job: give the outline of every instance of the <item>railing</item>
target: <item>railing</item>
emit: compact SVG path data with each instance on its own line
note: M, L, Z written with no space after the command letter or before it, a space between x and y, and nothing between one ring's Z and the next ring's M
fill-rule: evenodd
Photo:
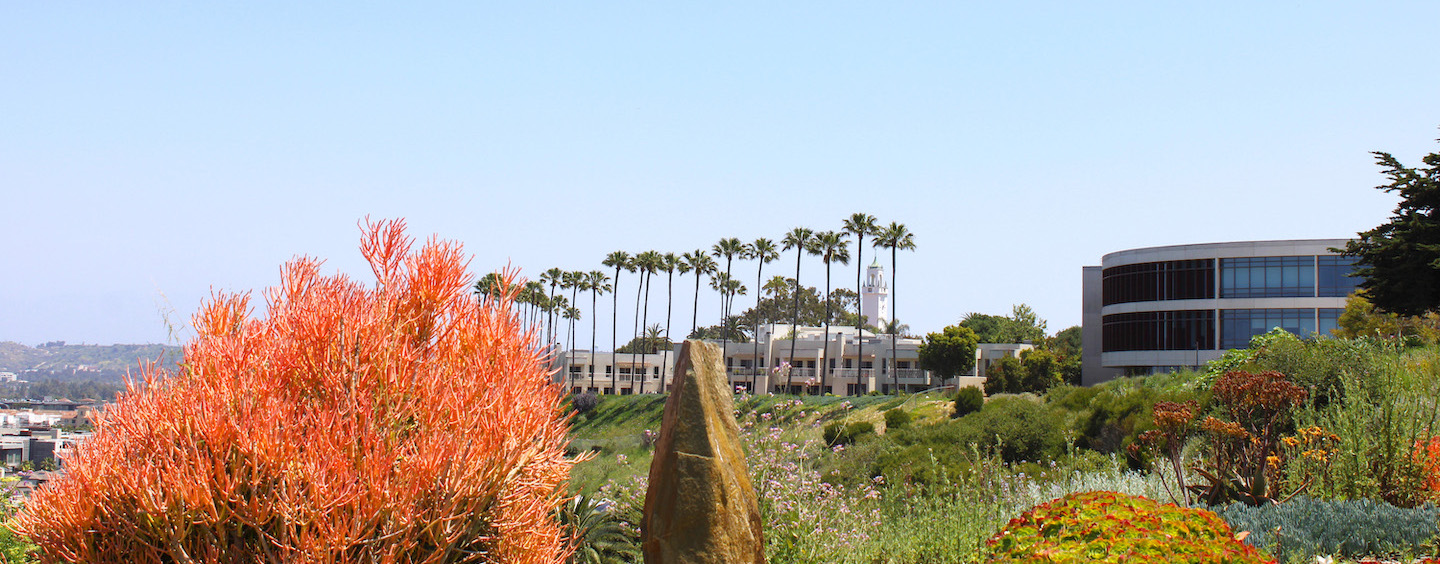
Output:
M880 369L830 368L826 374L829 378L845 380L860 380L873 375L878 379L889 381L893 376L888 370ZM748 378L755 376L770 374L776 383L783 382L785 378L775 374L766 368L727 367L727 375L736 378ZM909 383L928 381L929 377L927 371L920 369L905 368L896 370L900 379ZM818 368L791 368L789 377L792 382L798 381L802 382L806 379L820 377L822 369Z

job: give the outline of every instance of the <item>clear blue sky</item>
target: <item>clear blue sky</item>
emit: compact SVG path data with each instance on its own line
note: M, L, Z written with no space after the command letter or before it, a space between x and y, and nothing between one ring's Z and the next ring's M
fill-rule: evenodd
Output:
M547 268L594 270L609 251L708 249L720 237L779 239L792 226L834 229L857 210L909 226L919 249L900 255L897 314L916 331L934 331L972 311L1001 314L1026 301L1056 330L1080 322L1080 268L1115 250L1146 246L1253 239L1346 237L1382 222L1394 204L1368 151L1386 149L1409 164L1440 147L1440 74L1433 73L1440 2L1203 2L1101 2L520 3L131 3L5 2L0 16L0 341L165 342L164 309L183 323L212 289L260 289L276 283L280 264L298 254L323 257L332 270L368 277L357 251L359 218L405 217L417 238L436 234L465 243L478 273L511 263L535 275ZM823 268L807 258L803 282L823 284ZM719 309L713 295L702 297L702 317L712 323ZM836 283L853 284L853 269L836 269ZM769 271L789 270L788 252Z

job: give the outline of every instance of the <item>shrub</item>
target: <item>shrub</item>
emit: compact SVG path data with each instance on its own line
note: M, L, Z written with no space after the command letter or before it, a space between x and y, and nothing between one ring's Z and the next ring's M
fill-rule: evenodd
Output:
M400 221L369 224L360 247L378 280L372 289L341 275L322 277L318 259L300 258L283 267L280 285L266 292L266 317L252 318L248 295L216 295L192 318L196 337L186 345L183 367L173 375L149 364L95 425L95 435L64 457L67 475L38 492L14 523L51 559L82 562L449 561L481 553L488 562L557 562L566 558L566 541L554 515L571 463L562 452L566 432L559 388L551 381L536 335L524 329L513 307L514 273L504 272L501 292L475 304L459 245L432 239L415 253Z
M827 425L823 430L823 438L827 445L845 445L852 444L858 437L874 433L874 425L869 422L858 422L846 424L842 422L837 422Z
M980 411L984 405L984 392L978 388L973 386L958 389L954 402L954 410L952 417L958 418L973 413Z
M1440 396L1440 353L1435 349L1392 351L1377 358L1371 368L1377 376L1373 380L1362 374L1347 374L1343 379L1345 400L1322 406L1308 405L1295 415L1296 426L1317 426L1336 434L1338 446L1329 465L1306 493L1323 498L1379 498L1399 507L1412 507L1437 498L1437 492L1427 487L1427 442L1440 415L1440 404L1434 399Z
M1427 505L1412 509L1401 509L1382 502L1364 499L1357 500L1325 501L1299 496L1287 502L1253 507L1240 502L1213 509L1236 530L1250 531L1245 543L1267 550L1281 561L1291 561L1293 556L1306 557L1314 555L1342 556L1348 558L1391 555L1399 553L1418 554L1429 540L1439 532L1440 509Z
M990 563L1028 562L1150 562L1229 563L1272 562L1252 547L1233 539L1231 528L1215 514L1207 510L1182 508L1148 499L1101 491L1074 494L1034 507L1008 523L1002 531L987 541L992 551Z
M588 392L576 395L571 400L572 406L577 413L581 415L586 415L597 407L600 403L600 399L598 395L592 392Z
M1271 371L1256 373L1233 371L1225 374L1216 382L1212 391L1217 409L1225 418L1208 417L1199 425L1209 439L1209 454L1195 471L1209 483L1193 487L1207 504L1217 505L1231 501L1243 501L1255 505L1285 497L1282 468L1281 435L1291 426L1291 413L1302 404L1307 396L1306 390L1288 381L1282 373Z
M1158 374L1144 377L1121 378L1088 388L1056 387L1046 394L1047 402L1057 409L1071 414L1068 423L1075 434L1077 446L1105 453L1123 452L1144 432L1155 428L1152 417L1153 407L1157 402L1166 401L1181 403L1194 400L1201 404L1201 412L1206 409L1207 399L1204 394L1189 389L1177 380L1177 375ZM1137 460L1131 458L1132 467L1138 469Z
M991 399L978 414L952 422L960 428L959 445L974 443L987 448L997 448L1003 459L1008 462L1056 458L1064 451L1064 437L1057 418L1042 404L1028 396L1012 396Z
M909 425L913 419L912 414L899 408L884 411L884 418L886 430L903 428Z

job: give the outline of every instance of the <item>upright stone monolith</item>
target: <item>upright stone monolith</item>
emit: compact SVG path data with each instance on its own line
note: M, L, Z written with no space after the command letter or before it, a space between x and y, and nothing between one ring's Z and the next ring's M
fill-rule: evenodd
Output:
M699 341L686 341L677 359L672 387L664 409L662 424L649 474L642 527L643 551L645 564L764 564L763 528L757 501L749 476L735 418L731 391L724 370L719 347Z

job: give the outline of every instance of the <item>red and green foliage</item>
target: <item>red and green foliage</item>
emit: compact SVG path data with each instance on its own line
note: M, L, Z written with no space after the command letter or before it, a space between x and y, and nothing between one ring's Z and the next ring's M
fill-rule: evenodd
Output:
M1156 429L1146 431L1139 436L1139 442L1131 445L1132 450L1139 451L1142 446L1158 450L1170 465L1169 469L1160 473L1161 477L1173 476L1175 488L1169 492L1173 500L1188 505L1190 501L1189 492L1185 483L1185 472L1183 460L1183 452L1186 442L1195 430L1195 417L1199 410L1199 403L1193 400L1181 403L1164 401L1155 403L1152 413ZM1168 479L1164 482L1168 491L1171 487L1171 483Z
M1288 381L1283 374L1273 371L1256 373L1232 371L1224 374L1215 383L1212 390L1213 402L1223 418L1208 417L1199 425L1209 438L1209 452L1196 471L1209 483L1191 486L1208 505L1218 505L1234 501L1242 501L1254 505L1284 497L1278 490L1283 464L1280 451L1281 437L1292 425L1292 412L1304 402L1308 395L1305 389Z
M41 547L45 562L564 562L569 546L553 514L572 462L564 456L565 424L559 390L551 381L534 334L524 331L511 306L518 285L508 272L501 291L474 303L460 245L432 239L414 253L399 221L368 225L360 247L378 280L372 289L341 275L322 277L318 259L300 258L283 267L281 284L265 293L265 317L252 317L249 295L216 295L192 319L197 336L186 346L183 367L174 374L149 366L97 423L95 436L66 458L67 476L40 492L16 521L18 529Z
M1415 443L1412 457L1414 461L1423 471L1425 488L1429 493L1431 498L1440 497L1440 437L1432 437L1427 439L1423 439Z
M1164 504L1142 497L1102 491L1073 494L1035 507L1009 522L1002 531L986 542L992 551L989 563L1165 562L1227 564L1275 562L1254 548L1236 540L1229 526L1213 512Z

